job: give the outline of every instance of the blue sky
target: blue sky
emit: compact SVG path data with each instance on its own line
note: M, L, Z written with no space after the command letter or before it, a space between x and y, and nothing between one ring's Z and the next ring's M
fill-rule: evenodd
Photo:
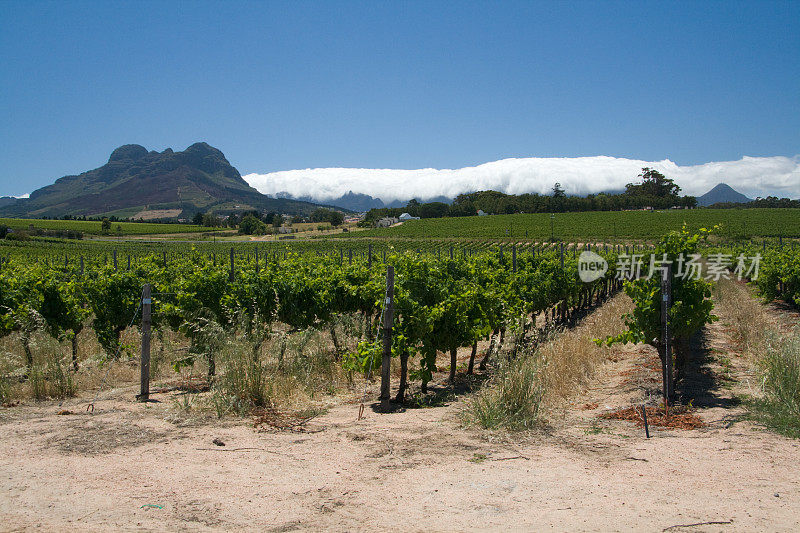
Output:
M315 167L458 168L509 157L606 155L690 165L755 156L800 155L800 2L519 2L56 2L3 2L0 12L0 195L27 193L61 176L98 167L119 144L138 143L150 149L182 149L200 139L220 148L243 174Z

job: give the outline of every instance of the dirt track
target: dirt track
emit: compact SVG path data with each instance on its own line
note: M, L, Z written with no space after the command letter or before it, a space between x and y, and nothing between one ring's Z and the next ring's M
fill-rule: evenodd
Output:
M653 390L652 352L646 347L618 348L577 402L553 420L549 430L520 439L461 429L457 417L461 404L382 415L367 409L365 420L356 421L357 405L340 405L295 431L256 430L247 421L225 422L198 420L176 408L168 394L158 395L162 403L145 406L131 402L133 389L117 389L102 397L93 416L85 412L85 399L0 409L0 530L232 530L284 531L301 530L529 530L756 531L796 531L800 529L800 443L769 433L740 418L743 412L732 399L736 387L721 386L713 354L729 352L723 326L715 324L708 332L694 380L682 392L694 396L706 428L690 431L653 429L649 441L633 423L598 419L598 414L642 400L643 390ZM739 386L745 386L746 364L740 361L732 370ZM226 442L224 448L213 444L214 437ZM681 528L676 525L721 522ZM64 408L76 414L57 415Z

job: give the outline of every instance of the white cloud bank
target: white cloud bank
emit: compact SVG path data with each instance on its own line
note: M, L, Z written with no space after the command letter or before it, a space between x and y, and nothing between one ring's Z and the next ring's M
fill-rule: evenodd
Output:
M770 195L800 199L800 156L745 157L737 161L712 162L691 166L679 166L669 160L654 162L604 156L570 158L512 158L459 169L421 169L413 170L391 169L324 168L282 171L263 174L252 173L243 177L249 184L264 194L288 193L295 197L310 197L320 202L340 197L350 191L380 198L385 202L415 198L424 199L440 196L452 198L461 193L483 190L495 190L510 194L534 193L547 194L558 181L568 193L582 195L604 191L623 190L626 183L635 182L642 167L654 168L675 181L685 194L700 196L722 181L751 198Z

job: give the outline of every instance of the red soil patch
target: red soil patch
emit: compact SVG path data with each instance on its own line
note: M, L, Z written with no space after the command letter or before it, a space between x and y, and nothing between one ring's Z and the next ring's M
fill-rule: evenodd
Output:
M688 407L677 406L670 409L667 415L662 407L646 407L648 425L653 426L689 430L705 427L704 422L698 417L689 411ZM633 422L640 427L644 427L644 421L640 407L633 406L612 412L600 415L600 418L606 419L625 420Z

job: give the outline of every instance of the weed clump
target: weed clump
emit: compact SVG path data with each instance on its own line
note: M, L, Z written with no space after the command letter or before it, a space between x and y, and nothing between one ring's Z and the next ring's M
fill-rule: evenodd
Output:
M751 400L752 410L756 419L782 434L795 438L800 438L800 329L796 329L788 338L781 338L774 332L769 332L765 340L765 352L758 364L760 372L762 397Z
M470 401L464 414L465 422L487 429L523 430L532 428L540 422L542 403L545 393L544 373L545 363L537 351L529 355L501 361L494 375L489 381Z

